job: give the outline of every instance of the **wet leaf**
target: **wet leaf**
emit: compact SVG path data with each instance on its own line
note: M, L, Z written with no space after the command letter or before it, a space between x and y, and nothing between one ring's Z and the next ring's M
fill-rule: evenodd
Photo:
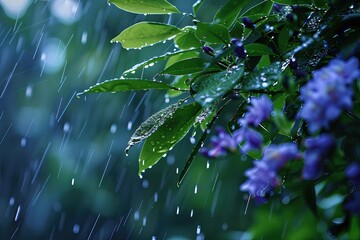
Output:
M176 109L172 116L165 119L164 123L160 126L148 137L143 146L140 154L139 163L139 173L140 175L143 171L157 163L165 154L172 149L174 145L184 137L193 125L196 117L201 111L201 106L197 103L192 103Z
M108 0L108 2L112 3L119 8L126 11L134 13L143 14L162 14L175 13L179 13L180 11L174 6L167 1L165 0Z
M165 68L167 68L174 64L178 62L186 59L195 58L199 56L199 52L195 52L191 51L190 52L186 52L169 57L168 61L166 63Z
M187 29L181 29L185 32L180 34L179 34L175 37L174 42L178 48L183 50L193 48L201 48L203 45L195 35L195 29L189 28Z
M270 65L271 66L265 67L264 67L245 76L240 85L239 84L239 89L242 90L248 90L246 91L253 90L267 89L269 88L279 84L278 80L279 80L282 69L282 64L279 62L275 62Z
M112 93L124 91L142 90L157 89L173 89L175 88L171 86L162 82L148 80L138 79L112 79L97 84L92 86L88 89L82 92L77 94L77 96L88 93L90 93L112 92Z
M135 65L129 69L123 72L123 76L125 76L131 73L135 73L138 70L147 67L152 66L156 63L160 61L168 59L171 57L181 55L185 53L191 53L198 54L199 49L193 49L189 50L184 50L173 52L169 52L159 56L154 57L150 59Z
M270 48L263 44L257 43L252 43L247 45L246 44L245 48L249 56L257 56L270 55L274 55L273 51Z
M197 38L208 43L228 44L230 41L229 29L223 25L219 24L207 23L198 22L200 23L197 23L197 28L195 34Z
M285 26L281 30L278 37L278 45L280 52L285 52L287 48L290 37L291 39L292 34L292 30Z
M274 0L273 2L280 4L293 5L310 5L314 2L311 0Z
M236 0L229 0L224 5L220 7L215 16L213 22L216 23L220 23L228 27L230 27L236 20L243 7L252 2L252 0L240 0L242 1Z
M222 97L237 84L242 76L244 69L244 65L240 65L235 68L228 71L223 71L218 73L206 75L200 77L195 80L191 87L196 94L195 96L195 100L204 106L209 106L216 101Z
M247 16L249 17L255 15L259 16L259 17L268 15L270 12L272 8L273 4L273 2L269 1L260 1L262 2L257 2L253 5L248 7L245 8L247 8L245 12L241 13L241 17Z
M182 60L177 62L163 70L161 73L162 74L179 75L183 75L197 73L203 71L206 65L206 64L210 64L205 60L201 58L190 58L188 59ZM206 69L208 70L219 70L219 66L213 65L215 66L210 66Z
M151 116L139 126L131 137L129 141L125 150L126 155L127 155L130 148L140 142L146 139L152 134L161 126L163 125L165 121L173 116L175 112L180 106L183 102L184 101L178 101L178 102L171 105L163 109L156 113Z
M123 31L117 36L110 41L113 42L120 42L124 48L141 48L160 42L167 40L175 36L180 33L182 33L180 29L174 26L161 23L151 22L140 22L129 27Z
M205 0L197 0L193 5L192 7L194 16L196 16L198 10L202 5Z

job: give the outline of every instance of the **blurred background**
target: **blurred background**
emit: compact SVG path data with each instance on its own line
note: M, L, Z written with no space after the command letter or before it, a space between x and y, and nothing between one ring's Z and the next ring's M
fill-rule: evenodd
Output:
M140 50L125 50L118 44L111 44L110 40L132 24L144 20L165 22L181 27L191 23L193 18L180 14L157 16L147 16L128 13L108 4L106 0L96 1L74 0L0 0L0 213L0 239L242 239L249 239L247 231L252 219L252 201L246 213L247 199L245 194L239 191L239 186L244 180L243 171L252 164L241 160L241 156L237 155L214 161L198 156L182 186L177 188L176 183L192 147L189 134L164 158L155 166L144 174L142 179L138 177L138 158L140 146L132 148L127 158L124 153L127 142L140 123L168 104L163 91L87 95L77 99L76 94L99 82L120 76L123 71L139 62L175 49L171 41ZM206 6L199 9L198 19L209 22L222 1L206 1ZM169 1L183 12L191 13L193 1ZM156 66L143 71L144 77L151 79L156 72ZM219 122L229 120L231 111L236 106L231 106ZM282 219L278 220L279 229L285 229ZM272 206L268 205L263 208L273 211ZM178 99L170 99L171 104Z

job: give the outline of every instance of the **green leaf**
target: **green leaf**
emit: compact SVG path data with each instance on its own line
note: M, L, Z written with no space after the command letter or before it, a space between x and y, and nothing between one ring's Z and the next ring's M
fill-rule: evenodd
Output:
M312 212L316 217L319 217L317 208L316 199L315 187L313 181L304 181L303 186L303 194L305 202L308 206Z
M237 84L242 76L244 69L244 65L240 65L236 68L228 71L223 71L219 73L212 74L206 75L200 77L195 80L191 87L196 93L195 100L204 106L209 106L223 96Z
M192 7L194 16L196 16L198 10L202 5L205 0L197 0L193 5Z
M245 48L247 52L247 55L252 56L257 56L270 55L274 55L273 51L270 48L263 44L257 43L252 43L247 45L246 44Z
M292 30L285 26L281 30L278 37L278 45L280 52L285 52L287 48L290 37L291 39L292 34Z
M140 48L144 47L160 42L167 40L175 36L182 31L177 27L161 23L151 22L141 22L131 26L120 33L118 36L111 40L111 42L120 42L124 48Z
M190 29L182 29L183 31L187 31L177 35L174 39L174 42L179 49L184 49L182 50L193 48L201 48L203 45L195 35L195 31L194 29L188 30Z
M143 14L162 14L175 13L179 13L180 11L174 6L167 1L165 0L108 0L108 2L112 3L119 8L126 11L134 13Z
M82 92L77 94L77 96L88 93L93 93L110 92L112 93L124 91L142 90L157 89L173 89L175 88L167 84L161 82L148 80L138 79L129 78L127 79L113 79L102 82L92 86L88 89Z
M270 66L262 68L245 76L241 83L238 87L242 90L248 90L246 91L256 90L267 89L271 87L276 85L280 85L278 81L282 70L282 66L281 62L275 62L270 65Z
M166 63L165 68L166 68L178 62L186 59L198 57L199 56L199 52L195 52L191 51L192 52L186 52L172 56L170 57Z
M206 64L210 64L205 60L201 58L189 58L191 59L187 59L179 61L168 67L161 72L161 74L179 75L183 75L197 73L203 71L205 68ZM219 66L210 66L205 70L219 70Z
M240 0L242 1L236 0L228 0L225 5L221 6L219 10L217 12L214 18L213 22L216 23L220 23L228 27L230 27L236 20L239 14L243 7L250 3L251 3L252 0Z
M179 89L186 90L188 91L190 86L186 85L186 81L189 77L186 75L182 75L184 76L176 76L172 82L171 81L171 85ZM176 97L182 94L185 91L180 91L169 89L167 95L171 98Z
M154 133L158 128L164 124L167 119L172 117L177 109L178 109L183 102L182 100L176 103L169 106L163 109L156 113L151 116L139 126L131 137L129 141L125 150L125 154L127 155L130 148L140 142L144 140Z
M273 2L269 1L260 1L262 2L258 2L253 5L248 7L245 11L241 13L241 17L243 17L247 16L247 17L251 16L256 15L260 17L263 16L267 16L270 12L272 10Z
M310 5L312 4L312 0L273 0L274 3L289 5Z
M162 125L158 127L156 131L152 133L150 137L148 137L143 146L140 154L139 161L139 175L148 168L153 166L155 164L174 147L174 145L178 142L185 136L192 126L194 122L196 117L202 109L200 105L196 103L192 103L179 108L175 112L171 117L166 119L166 121Z
M129 69L123 72L123 76L125 76L129 74L129 73L133 74L138 70L144 68L153 66L156 63L160 61L168 59L171 57L181 55L185 53L191 53L198 54L198 49L192 49L190 50L184 50L173 52L169 52L159 56L154 57L150 59L135 65Z
M198 22L200 23L197 23L197 28L195 34L197 38L208 43L228 44L230 41L229 29L223 25L219 24L207 23Z

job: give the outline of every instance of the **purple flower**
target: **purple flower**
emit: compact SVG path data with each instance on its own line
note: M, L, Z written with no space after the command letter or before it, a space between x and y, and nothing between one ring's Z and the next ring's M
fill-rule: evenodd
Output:
M241 41L237 41L235 42L234 55L239 58L245 59L247 56L246 50L242 42Z
M215 130L217 131L217 135L211 137L210 142L211 142L212 148L202 148L200 152L202 154L207 157L214 158L228 154L226 153L228 152L232 152L236 150L238 146L238 144L232 136L226 132L223 128L219 127Z
M311 180L315 179L320 176L320 173L322 168L322 164L323 160L327 157L331 149L335 144L335 140L331 135L327 134L323 134L313 138L309 138L305 139L305 145L306 149L304 157L303 178L307 180Z
M276 187L279 185L279 182L276 176L277 176L276 172L270 169L266 163L262 161L254 161L254 165L256 166L246 171L245 174L249 179L244 183L240 186L240 190L243 191L248 191L250 195L254 197L258 197L262 198L264 197L269 193Z
M255 130L249 127L245 126L242 127L238 129L239 130L234 131L233 135L235 140L238 144L244 143L242 146L242 152L245 153L249 152L251 150L256 150L261 148L263 140L263 138L261 134Z
M356 214L360 214L360 191L356 191L358 192L353 192L350 196L349 200L345 202L344 207L346 210Z
M242 18L242 22L245 26L247 28L254 29L255 27L255 26L251 19L247 17L243 17L245 18Z
M345 173L347 177L350 181L352 186L356 186L360 185L360 163L356 163L354 162L350 164L349 164L345 170Z
M273 110L273 106L272 101L265 95L263 95L259 98L255 98L255 97L251 98L250 103L252 104L246 109L248 110L243 119L241 119L239 123L245 125L252 125L256 127L265 120L269 118L271 113Z
M207 54L213 56L214 56L215 53L214 52L213 48L212 48L208 46L203 46L203 51Z
M276 172L281 168L290 160L299 158L300 156L297 145L294 143L283 143L285 144L275 145L269 145L264 151L263 157L262 157L261 161L263 161L269 168L270 169Z
M299 113L299 117L300 117L307 121L310 132L315 132L323 128L328 128L331 121L337 119L340 115L343 109L350 109L352 106L353 91L352 86L353 80L360 77L360 71L358 68L359 64L357 58L352 58L347 61L336 59L331 61L328 66L322 68L322 69L313 72L313 80L309 82L300 89L300 98L304 103L302 108Z
M277 12L281 12L282 8L281 5L280 5L276 3L273 4L273 9Z

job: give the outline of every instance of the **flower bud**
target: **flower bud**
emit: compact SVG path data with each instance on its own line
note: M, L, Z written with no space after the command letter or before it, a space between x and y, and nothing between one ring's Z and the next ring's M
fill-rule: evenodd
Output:
M254 29L255 27L255 26L251 19L246 17L244 17L243 19L242 17L242 22L245 26L247 28Z
M213 48L212 48L208 46L203 46L203 51L207 54L211 56L214 56L215 54Z
M247 55L246 52L246 50L242 42L240 41L238 41L235 46L234 53L235 56L240 58L245 59Z

